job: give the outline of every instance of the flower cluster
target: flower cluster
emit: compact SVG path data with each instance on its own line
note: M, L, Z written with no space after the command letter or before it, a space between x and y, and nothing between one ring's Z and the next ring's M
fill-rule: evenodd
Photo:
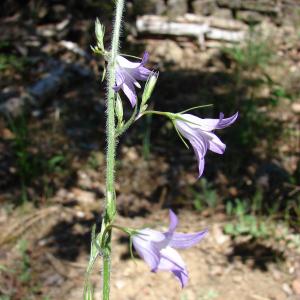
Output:
M174 113L149 110L148 102L157 83L159 73L152 71L145 67L150 55L146 51L142 58L135 62L128 60L126 55L118 55L122 13L125 2L116 0L116 12L113 38L110 52L106 51L104 44L105 28L97 18L95 26L95 32L97 40L96 46L91 47L95 54L102 55L111 69L108 78L107 113L107 144L106 195L105 216L102 221L101 230L97 235L95 227L92 232L91 253L87 270L84 294L85 299L92 299L93 291L89 278L96 259L99 255L103 255L103 299L109 299L109 290L111 243L111 234L113 228L121 230L129 235L133 246L139 255L147 264L152 272L165 271L171 272L180 283L182 288L188 284L189 276L185 263L177 250L190 248L203 239L207 235L207 230L191 233L185 233L175 232L178 225L178 218L173 211L169 210L169 229L163 232L149 228L138 230L119 226L114 224L116 209L115 182L114 178L115 164L115 150L119 137L135 122L146 114L155 114L165 116L171 120L177 133L187 147L186 139L192 146L198 162L198 178L203 175L205 163L205 156L208 150L218 154L224 154L226 146L215 133L216 130L223 129L233 124L238 117L238 112L225 119L224 114L220 113L219 118L201 118L188 113L192 108L179 113ZM133 109L131 117L125 120L122 99L120 89L128 99ZM141 88L139 81L146 81L140 102L135 88ZM107 73L103 72L103 79Z
M158 78L158 72L154 72L145 67L150 55L146 51L139 62L132 62L122 55L116 56L115 77L115 83L113 88L116 93L122 90L125 95L128 99L134 111L131 118L125 123L123 119L123 108L121 98L117 93L115 105L115 112L118 123L117 128L117 134L124 132L132 123L144 115L150 113L162 115L166 116L171 119L177 132L186 145L185 140L186 138L193 147L198 163L198 177L202 176L205 164L205 156L208 150L218 154L223 154L225 150L226 146L213 131L225 128L233 124L239 115L237 113L225 119L222 112L217 119L207 118L201 118L185 112L189 110L179 113L172 113L152 111L147 110L148 106L147 101L151 96ZM177 217L171 209L169 213L170 222L168 231L162 232L153 229L147 228L138 231L132 230L123 230L131 236L133 245L138 253L148 265L153 273L162 270L172 272L176 278L180 281L182 287L186 286L189 278L185 263L179 254L175 249L183 249L190 248L201 240L207 234L206 230L194 233L180 233L176 232L178 221ZM104 27L97 20L96 25L97 46L93 48L94 52L102 54L108 58L108 55L104 48ZM136 88L141 88L139 81L146 81L141 101L138 103Z

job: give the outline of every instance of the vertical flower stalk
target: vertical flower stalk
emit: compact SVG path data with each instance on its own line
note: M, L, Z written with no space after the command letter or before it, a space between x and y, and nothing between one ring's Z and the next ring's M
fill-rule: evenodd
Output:
M115 175L114 177L115 168L116 132L115 125L115 103L116 95L113 88L115 84L116 76L116 62L118 54L122 16L124 8L124 4L125 0L116 0L116 12L114 24L112 43L108 65L107 100L106 102L107 106L107 121L106 125L107 141L106 168L106 194L105 213L102 225L102 231L108 228L104 246L103 247L103 272L102 276L103 280L103 289L102 300L109 300L110 292L110 266L111 244L111 227L109 227L113 220L116 213L115 184Z

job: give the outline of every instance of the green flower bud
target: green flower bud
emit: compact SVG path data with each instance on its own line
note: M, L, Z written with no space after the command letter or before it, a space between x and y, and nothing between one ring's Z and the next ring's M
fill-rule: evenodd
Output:
M95 33L97 41L97 46L92 48L94 51L95 52L105 53L104 44L104 40L105 28L100 22L98 18L97 18L95 22Z
M158 78L159 73L157 72L152 72L147 81L143 92L141 106L141 111L145 110L147 107L146 102L147 104L147 100L148 101L152 94Z
M117 93L117 99L115 105L115 111L117 118L119 127L120 126L122 126L123 122L123 107L122 102L119 95Z

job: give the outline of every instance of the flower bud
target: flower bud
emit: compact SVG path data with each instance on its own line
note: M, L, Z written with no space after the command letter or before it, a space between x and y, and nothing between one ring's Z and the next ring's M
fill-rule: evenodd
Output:
M147 81L143 92L141 106L141 110L144 106L146 110L146 104L149 99L151 96L157 81L159 73L157 72L152 72L149 77Z
M97 45L95 49L99 51L104 53L105 52L104 45L104 40L105 28L100 22L98 18L97 18L95 22L95 33L97 41Z
M120 125L122 124L123 118L123 107L122 102L119 95L117 95L117 99L115 105L115 111L117 118L119 126Z

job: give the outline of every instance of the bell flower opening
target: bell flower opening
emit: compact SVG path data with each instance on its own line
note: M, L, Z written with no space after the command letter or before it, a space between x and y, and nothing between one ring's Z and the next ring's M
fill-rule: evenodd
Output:
M174 124L178 132L185 138L189 141L193 148L198 162L198 166L199 174L198 178L202 176L204 169L205 164L205 160L204 160L207 150L209 150L218 154L223 154L226 148L226 146L217 136L213 131L218 129L222 129L227 127L234 123L238 116L238 112L228 118L224 118L224 114L220 113L219 119L211 119L207 118L203 119L195 116L191 114L179 114L175 117Z
M148 228L140 230L132 236L133 245L139 255L149 266L152 272L163 271L171 271L181 284L182 288L186 286L189 278L185 263L179 254L175 249L183 249L190 248L201 240L207 234L207 230L194 233L179 233L175 232L178 224L178 219L175 213L171 210L169 210L170 225L167 232L162 232Z
M137 97L135 87L140 88L141 87L138 81L146 81L151 73L151 71L144 67L148 60L149 54L145 51L141 62L132 62L120 55L117 56L116 75L116 84L113 88L117 93L121 88L124 93L130 101L132 108L136 105L137 101Z

